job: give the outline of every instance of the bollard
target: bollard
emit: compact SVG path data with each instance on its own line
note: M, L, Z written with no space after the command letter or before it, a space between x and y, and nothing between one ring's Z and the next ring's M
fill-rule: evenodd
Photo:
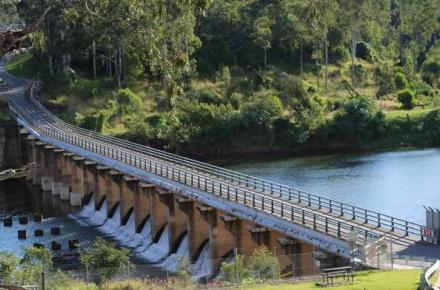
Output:
M60 251L61 249L61 244L56 242L57 241L52 241L52 245L51 247L53 251Z
M3 219L3 225L6 227L12 227L12 223L13 223L12 217L8 217L8 218Z
M34 236L36 237L40 237L44 235L44 231L42 229L38 229L34 231Z
M50 229L50 233L53 235L60 235L61 232L59 227L53 227Z
M34 214L34 222L42 222L43 219L43 215L41 214Z
M18 239L26 239L26 230L18 230Z
M22 225L26 225L28 222L28 217L26 216L20 216L19 219L19 223Z
M72 239L74 240L69 240L68 242L69 246L69 249L77 249L79 246L79 241L76 239Z

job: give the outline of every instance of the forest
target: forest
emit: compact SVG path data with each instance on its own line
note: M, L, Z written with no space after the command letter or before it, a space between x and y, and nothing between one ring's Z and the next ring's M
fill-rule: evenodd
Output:
M186 155L205 158L262 153L291 153L311 151L360 150L407 146L431 146L440 144L440 0L159 0L8 0L1 3L0 24L21 22L29 29L27 43L31 48L14 59L7 68L10 72L36 80L47 105L64 119L82 127Z

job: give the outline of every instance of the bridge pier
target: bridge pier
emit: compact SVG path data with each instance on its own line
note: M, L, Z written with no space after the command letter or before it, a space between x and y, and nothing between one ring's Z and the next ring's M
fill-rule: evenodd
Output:
M64 201L68 201L70 200L70 196L72 180L72 167L74 166L72 157L73 159L74 153L64 152L62 155L62 168L61 172L62 178L62 184L60 194L60 199Z
M182 239L184 234L187 233L187 217L185 213L180 209L179 204L179 199L177 198L177 194L169 191L164 191L158 195L160 200L166 207L166 221L168 226L169 240L169 247L170 253L176 251Z
M120 202L121 221L121 225L125 225L128 221L130 213L131 214L134 207L135 198L135 194L137 191L139 180L133 177L125 175L122 179L122 186Z
M94 193L95 189L94 170L96 163L96 162L88 160L83 161L83 174L84 180L83 178L84 190L84 194L88 196L92 195Z
M138 184L137 192L135 195L134 211L135 217L136 230L139 234L145 225L147 219L151 217L151 204L149 196L155 192L155 185L142 182Z
M64 151L63 149L56 148L51 152L53 161L53 171L52 175L53 177L53 181L51 186L52 194L58 196L61 194L61 189L63 184L62 181L62 171L64 163L62 159L63 159L63 155L62 155Z
M40 185L41 183L41 156L39 150L39 149L36 144L36 139L33 135L29 135L27 138L30 148L29 153L31 162L34 162L35 164L32 174L32 185Z
M73 206L77 206L77 207L82 205L82 199L84 196L84 176L83 163L85 159L85 158L77 156L73 156L72 158L73 162L71 164L72 176L72 180L70 196L70 205Z
M149 191L150 211L151 233L151 240L156 243L159 239L162 232L167 223L168 216L167 211L167 207L160 199L160 195L169 194L169 192L165 190L156 187L154 191Z
M205 219L203 218L202 214L206 214L206 210L207 211L211 209L192 200L181 199L179 206L182 211L187 215L188 219L188 223L187 227L188 231L189 258L190 262L195 262L197 259L203 247L209 239L209 226Z
M111 169L108 167L94 164L96 165L93 167L94 185L94 192L95 206L95 210L99 210L104 202L107 195L107 181L108 171Z
M108 174L107 183L108 181L107 190L107 199L106 197L107 203L108 215L109 217L113 216L114 213L116 209L116 207L119 203L121 198L122 184L122 178L124 174L120 172L114 170L110 170L107 174Z
M43 168L43 172L42 176L41 183L42 190L47 192L51 191L52 175L53 170L52 169L52 162L51 157L49 153L49 151L53 149L55 147L47 145L43 142L41 152Z

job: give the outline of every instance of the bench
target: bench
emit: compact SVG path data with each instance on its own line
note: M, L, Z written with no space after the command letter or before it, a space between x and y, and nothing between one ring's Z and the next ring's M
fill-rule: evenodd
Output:
M351 282L355 281L354 280L354 273L352 273L352 267L348 266L346 267L341 267L324 269L322 274L323 284L325 283L327 285L332 285L333 283L333 279L336 278L342 277L345 282L346 278L348 283L349 282L351 277Z

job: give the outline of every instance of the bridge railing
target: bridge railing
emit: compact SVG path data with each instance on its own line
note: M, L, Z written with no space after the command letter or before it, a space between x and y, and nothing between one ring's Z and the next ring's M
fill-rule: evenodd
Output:
M200 162L145 146L115 138L101 135L95 132L90 131L73 126L61 120L49 111L37 101L33 103L49 117L50 121L62 126L68 131L82 135L88 138L93 138L103 143L112 144L109 146L120 146L129 150L150 156L153 158L172 163L201 173L205 173L231 182L243 187L282 199L295 204L308 207L326 212L338 217L363 223L370 226L386 229L396 232L400 232L406 235L410 235L422 237L424 227L418 224L410 222L363 208L333 200L286 186L215 166Z
M120 146L129 150L137 152L201 172L215 176L254 190L258 190L267 194L278 197L303 206L307 206L319 210L324 211L343 218L363 223L372 226L419 237L423 239L423 232L424 226L395 217L327 198L273 182L262 179L194 160L156 149L116 138L106 136L68 124L54 115L37 101L34 101L36 105L48 115L55 122L76 133L108 143Z
M133 154L121 148L105 144L57 129L45 126L42 122L35 122L29 112L12 101L12 110L25 121L41 134L46 136L83 149L124 163L134 167L142 169L157 175L215 195L221 198L248 206L279 218L292 222L296 222L314 230L328 234L341 239L348 240L349 236L352 232L357 232L359 238L364 239L368 238L377 239L380 235L365 228L359 226L353 223L349 223L328 215L298 206L287 201L243 188L236 185L232 185L194 172L157 161L152 160L143 156ZM284 231L281 227L279 231Z

